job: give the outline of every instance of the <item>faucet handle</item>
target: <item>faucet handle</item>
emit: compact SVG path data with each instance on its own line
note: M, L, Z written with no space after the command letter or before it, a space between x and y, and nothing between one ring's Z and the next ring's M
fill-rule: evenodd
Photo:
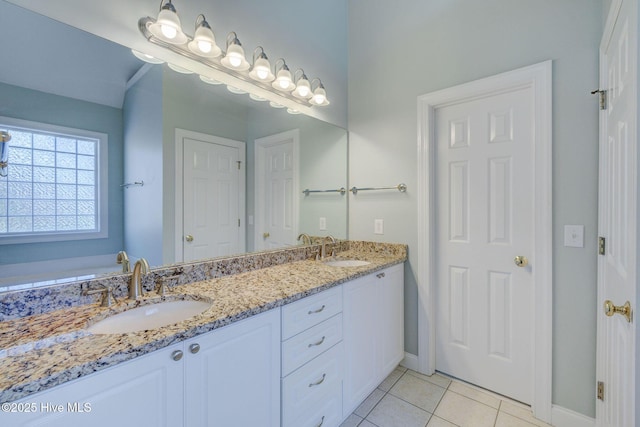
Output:
M99 293L102 294L101 307L111 307L112 305L111 299L116 303L118 302L116 298L113 294L113 290L105 285L99 284L102 288L93 290L85 290L83 293L85 296L97 294Z
M170 276L162 277L159 280L159 285L157 290L157 294L161 296L165 296L166 292L166 282L180 277L180 274Z

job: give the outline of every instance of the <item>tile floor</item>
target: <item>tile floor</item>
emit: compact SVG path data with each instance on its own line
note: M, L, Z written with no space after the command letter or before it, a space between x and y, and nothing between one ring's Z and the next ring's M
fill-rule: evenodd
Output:
M496 394L438 374L429 377L399 366L369 396L345 421L341 427L502 427L528 427L535 426L544 427L549 425L534 418L529 407Z

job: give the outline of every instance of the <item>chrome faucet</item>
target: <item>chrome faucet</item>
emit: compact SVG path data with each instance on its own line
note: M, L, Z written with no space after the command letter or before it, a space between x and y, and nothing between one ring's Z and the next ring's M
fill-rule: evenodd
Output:
M309 235L305 233L302 233L298 236L297 241L299 241L302 239L303 246L304 245L310 245L311 243L311 239Z
M150 268L147 261L143 258L140 258L135 264L134 266L130 284L129 285L129 298L134 300L143 295L143 292L141 280L141 275L148 274Z
M116 263L122 265L122 272L127 273L131 271L130 268L130 262L128 257L125 251L120 251L117 255Z
M326 256L326 240L330 240L331 243L336 244L336 240L333 236L329 235L322 239L321 255L321 259L324 259ZM333 248L332 252L332 256L333 256L335 251Z

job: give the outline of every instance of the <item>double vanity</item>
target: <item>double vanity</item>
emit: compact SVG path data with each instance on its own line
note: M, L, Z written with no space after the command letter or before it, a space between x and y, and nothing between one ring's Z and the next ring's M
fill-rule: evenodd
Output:
M181 265L160 273L152 271L143 283L144 295L136 300L125 299L129 275L122 275L110 284L118 303L102 308L97 294L91 305L66 301L67 306L45 310L20 311L36 314L0 321L0 425L95 426L134 425L173 426L338 426L403 359L403 263L406 259L406 246L363 242L339 242L337 256L318 261L313 258L314 246L242 256L199 265ZM77 284L85 289L95 284Z

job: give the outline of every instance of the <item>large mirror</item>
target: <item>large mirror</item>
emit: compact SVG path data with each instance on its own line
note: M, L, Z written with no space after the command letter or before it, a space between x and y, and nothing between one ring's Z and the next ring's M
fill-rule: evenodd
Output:
M0 292L24 287L26 282L49 285L68 280L63 276L104 273L121 269L115 264L117 252L125 249L132 260L142 256L155 266L299 244L298 233L347 239L347 195L334 190L347 187L347 131L306 115L295 115L230 91L223 85L206 84L196 76L177 72L165 65L149 65L135 58L127 48L0 0L0 41L4 58L0 73L0 117L102 133L108 136L106 194L107 238L22 243L7 237L9 216L15 213L10 201L12 167L10 150L8 177L0 177Z

